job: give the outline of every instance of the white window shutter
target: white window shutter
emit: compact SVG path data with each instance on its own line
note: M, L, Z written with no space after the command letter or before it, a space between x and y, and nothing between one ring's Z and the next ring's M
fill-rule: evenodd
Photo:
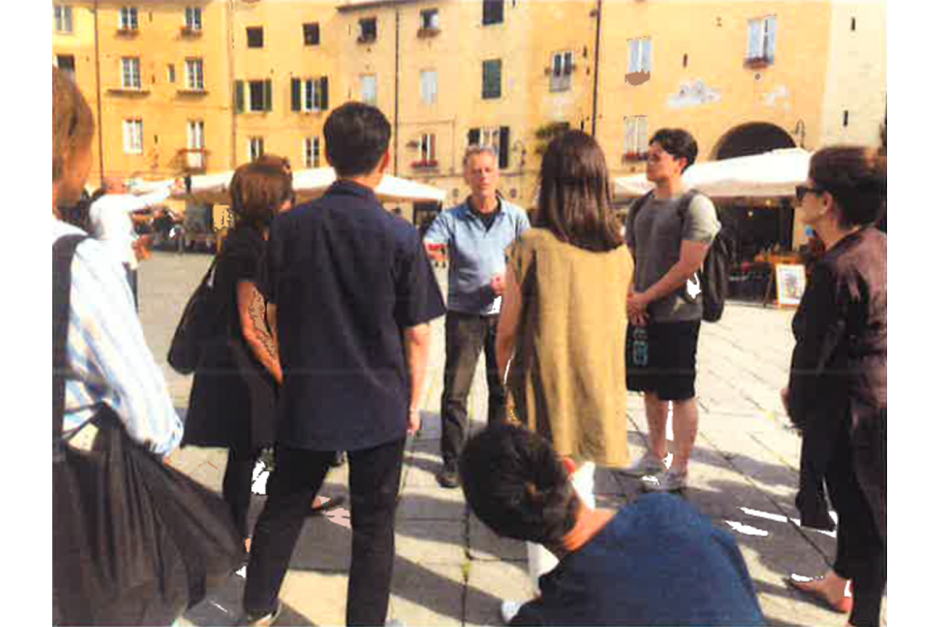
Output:
M627 117L625 120L625 135L624 152L627 153L635 152L636 136L636 119L633 117Z
M748 59L760 57L761 55L762 27L762 20L753 20L749 22L748 31L749 35L748 40L748 48L747 57Z
M629 73L634 73L639 71L640 52L639 51L639 40L635 39L630 40L630 52Z
M637 144L636 151L640 153L646 152L648 148L648 118L645 116L637 116Z
M651 72L652 54L652 42L650 38L642 39L642 52L641 71Z
M765 54L768 59L773 60L775 54L777 30L777 20L776 16L772 16L767 19L766 47Z

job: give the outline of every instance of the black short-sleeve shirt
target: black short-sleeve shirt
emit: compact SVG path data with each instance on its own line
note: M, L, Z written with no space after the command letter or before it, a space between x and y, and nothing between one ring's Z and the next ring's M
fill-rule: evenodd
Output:
M425 323L445 313L444 301L416 228L384 209L369 188L342 179L333 184L323 197L277 217L271 227L266 257L258 282L267 299L277 307L277 332L284 382L279 399L278 443L311 450L361 450L406 437L410 389L402 334L406 328Z

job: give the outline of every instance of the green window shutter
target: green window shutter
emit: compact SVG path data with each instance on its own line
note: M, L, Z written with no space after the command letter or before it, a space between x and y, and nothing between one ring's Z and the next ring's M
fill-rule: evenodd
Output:
M320 94L321 96L320 101L322 110L329 110L328 85L328 78L325 76L320 79Z
M272 83L271 79L266 79L264 82L264 111L272 111Z
M244 81L235 81L235 108L237 113L243 113L245 105L244 98Z
M502 126L500 130L499 153L498 158L499 162L498 167L501 169L506 169L509 165L509 156L510 142L509 127Z
M468 146L474 146L480 143L480 128L471 128L468 133Z
M291 111L301 111L301 83L300 79L294 78L291 81Z

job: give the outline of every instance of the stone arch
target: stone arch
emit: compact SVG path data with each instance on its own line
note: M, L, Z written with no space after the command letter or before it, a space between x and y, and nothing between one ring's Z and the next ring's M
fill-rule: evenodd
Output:
M797 146L788 132L778 126L770 123L756 122L740 125L730 130L716 143L712 157L715 160L758 154L780 148L792 148Z

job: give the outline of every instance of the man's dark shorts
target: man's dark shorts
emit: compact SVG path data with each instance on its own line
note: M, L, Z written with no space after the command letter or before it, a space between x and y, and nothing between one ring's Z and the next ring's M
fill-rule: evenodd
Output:
M636 327L628 324L626 346L627 389L631 391L654 392L662 400L682 401L695 397L696 355L698 338L701 320L661 323L649 322L646 327ZM642 342L643 331L646 335L646 346L645 351Z

